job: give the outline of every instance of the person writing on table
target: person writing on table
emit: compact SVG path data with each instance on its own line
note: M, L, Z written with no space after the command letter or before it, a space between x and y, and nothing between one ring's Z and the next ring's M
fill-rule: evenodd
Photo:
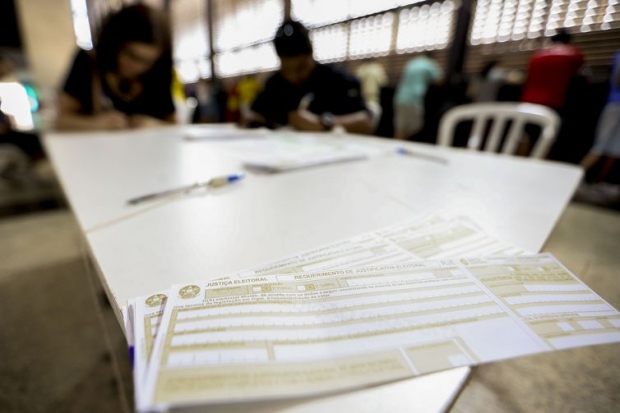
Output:
M123 9L110 16L102 28L94 49L89 52L80 50L77 54L58 98L59 111L57 128L63 130L106 130L154 126L174 122L175 109L171 92L173 75L170 32L165 17L155 10L143 5L134 5Z
M262 126L275 127L288 125L301 131L328 131L335 127L339 126L352 133L370 134L373 130L371 117L364 103L358 80L345 72L316 62L313 57L313 48L307 31L301 23L288 20L277 30L274 42L275 49L280 61L280 70L267 80L264 88L241 121L246 126Z

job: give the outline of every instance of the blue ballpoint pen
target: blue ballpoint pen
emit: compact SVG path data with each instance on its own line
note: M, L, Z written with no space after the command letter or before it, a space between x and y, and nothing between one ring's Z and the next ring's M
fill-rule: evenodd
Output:
M133 205L146 201L165 197L179 193L188 192L198 188L205 187L218 188L243 179L246 176L242 173L236 173L238 174L233 174L215 177L205 182L197 182L193 184L181 187L145 195L130 199L126 203Z

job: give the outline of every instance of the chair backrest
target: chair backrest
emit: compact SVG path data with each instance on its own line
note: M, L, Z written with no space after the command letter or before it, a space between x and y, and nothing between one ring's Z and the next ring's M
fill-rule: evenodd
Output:
M464 121L473 120L472 128L467 144L468 149L479 150L482 144L485 132L490 121L492 125L484 146L484 151L498 152L508 121L512 122L506 136L501 152L505 154L515 154L521 139L524 135L525 124L533 124L541 127L541 133L529 156L536 158L542 158L546 156L557 135L560 123L560 118L553 110L542 105L523 103L493 102L495 103L476 103L458 106L448 111L442 118L440 123L438 144L442 146L452 146L455 129L458 124Z

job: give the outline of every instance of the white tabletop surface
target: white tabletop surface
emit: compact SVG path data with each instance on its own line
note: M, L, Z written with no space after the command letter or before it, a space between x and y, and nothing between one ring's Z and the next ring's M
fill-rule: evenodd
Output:
M138 195L208 179L213 176L242 170L240 157L220 141L183 141L183 128L168 128L163 130L116 133L78 134L51 134L46 137L46 145L76 216L118 308L130 298L165 289L175 283L213 278L337 240L407 220L422 212L437 211L468 216L492 235L532 252L539 251L565 207L581 177L581 170L574 166L529 159L424 145L407 144L416 151L437 154L449 160L447 165L391 153L367 159L278 174L248 174L244 182L213 192L200 192L178 199L128 206L125 201ZM354 139L389 148L397 146L393 141L362 137L339 138Z
M260 174L248 172L245 181L214 192L198 192L188 196L136 206L126 206L126 200L146 193L206 180L213 176L242 171L240 155L231 151L229 141L188 141L183 139L188 129L181 126L152 131L79 134L47 134L45 144L102 276L102 281L116 310L130 298L166 289L172 284L217 277L320 245L407 220L425 212L442 212L467 216L491 234L532 252L539 251L562 213L583 173L578 167L544 161L356 136L338 137L325 135L325 139L354 139L373 147L385 148L385 154L367 159L278 174ZM467 369L438 374L443 386L436 387L437 398L419 405L421 411L440 411L465 377ZM280 411L301 411L319 408L324 401L330 406L352 406L350 396L344 395L279 406ZM419 158L395 155L395 146L405 146L416 151L438 155L448 160L446 165ZM424 382L433 387L432 375L408 387L421 400L426 392ZM388 397L394 385L382 386L375 400ZM228 126L216 126L204 130L227 130ZM266 132L248 131L249 136L259 136ZM400 390L404 401L414 402ZM408 402L402 406L406 412L412 406ZM268 404L268 411L276 406Z

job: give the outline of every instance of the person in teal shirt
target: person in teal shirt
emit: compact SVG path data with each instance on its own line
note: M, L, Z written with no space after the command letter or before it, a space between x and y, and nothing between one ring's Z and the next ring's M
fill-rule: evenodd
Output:
M431 52L427 51L408 62L405 66L403 75L396 92L394 105L395 107L395 115L394 122L396 139L407 139L422 129L424 122L424 100L429 86L439 80L441 76L441 72L437 64L432 58Z

